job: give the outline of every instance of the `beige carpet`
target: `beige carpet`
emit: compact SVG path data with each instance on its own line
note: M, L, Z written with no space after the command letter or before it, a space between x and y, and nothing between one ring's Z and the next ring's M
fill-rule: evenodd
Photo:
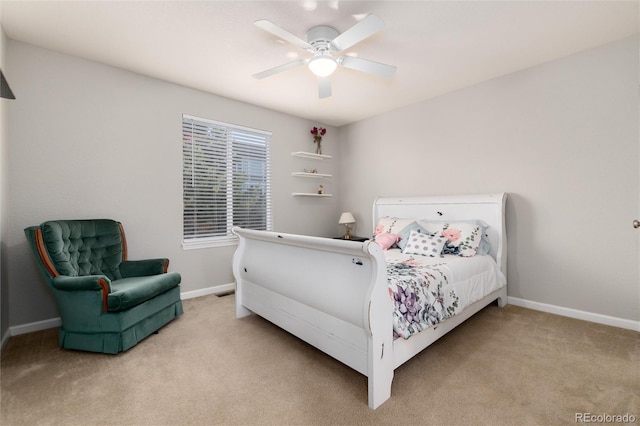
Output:
M209 296L184 301L185 314L129 351L115 356L62 350L57 347L56 329L12 337L1 357L1 425L123 425L306 424L471 425L575 424L576 412L597 415L633 415L640 424L640 335L636 332L594 324L510 306L503 309L491 305L395 371L391 399L375 411L367 407L367 378L258 317L234 319L234 297Z

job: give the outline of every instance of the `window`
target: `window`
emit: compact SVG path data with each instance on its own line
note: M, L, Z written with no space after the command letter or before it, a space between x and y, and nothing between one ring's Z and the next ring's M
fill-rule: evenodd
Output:
M231 230L233 226L259 230L272 230L271 211L270 169L269 148L271 133L186 115L183 115L182 123L183 163L183 248L208 247L233 243L236 239Z

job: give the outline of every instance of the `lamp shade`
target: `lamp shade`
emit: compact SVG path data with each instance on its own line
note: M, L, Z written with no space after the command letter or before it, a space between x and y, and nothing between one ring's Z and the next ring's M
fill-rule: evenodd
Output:
M339 224L347 224L354 223L356 222L354 217L353 217L352 213L348 212L343 212L340 217L339 222Z

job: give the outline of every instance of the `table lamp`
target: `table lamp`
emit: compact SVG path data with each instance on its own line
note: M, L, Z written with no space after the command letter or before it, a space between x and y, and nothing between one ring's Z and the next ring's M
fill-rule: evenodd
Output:
M345 226L345 233L343 237L343 239L351 239L351 235L350 233L351 229L350 224L352 224L356 222L354 217L353 217L352 213L348 212L343 212L341 215L339 220L339 224L344 224Z

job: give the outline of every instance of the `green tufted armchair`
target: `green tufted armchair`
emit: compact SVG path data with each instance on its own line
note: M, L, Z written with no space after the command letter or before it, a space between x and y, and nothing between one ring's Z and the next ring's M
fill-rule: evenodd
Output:
M181 275L176 272L167 273L169 259L154 259L135 261L127 261L127 246L122 223L107 219L90 220L61 220L45 222L39 226L28 227L24 230L37 261L39 268L54 294L58 307L62 324L59 331L59 344L63 348L115 354L127 350L183 313L180 292Z

